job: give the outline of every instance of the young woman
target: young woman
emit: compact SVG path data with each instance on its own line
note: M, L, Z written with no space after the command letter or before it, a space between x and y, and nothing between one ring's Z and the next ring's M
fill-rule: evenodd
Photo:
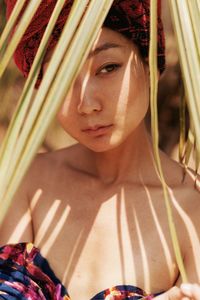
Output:
M14 199L12 206L1 228L0 237L2 247L0 251L0 299L78 299L82 300L95 299L132 299L156 297L162 299L200 299L200 288L198 284L182 285L180 289L181 280L169 231L165 204L161 184L155 169L151 139L145 126L144 118L149 105L149 69L144 49L149 42L143 34L148 27L149 1L115 1L110 11L110 15L115 14L115 21L121 13L121 25L120 30L109 25L109 16L100 31L87 60L73 84L58 114L58 120L65 130L79 142L75 145L55 152L38 155L31 167ZM199 283L200 277L200 223L199 214L200 208L199 193L195 190L192 172L187 174L183 182L183 167L160 152L163 169L170 193L175 223L189 282ZM23 71L27 72L27 61L30 57L25 52L23 57L22 44L27 42L26 38L17 49L16 60ZM163 70L164 58L163 35L159 18L159 71ZM122 33L126 21L132 24L135 40ZM43 67L43 72L47 72L52 49L49 49ZM19 60L19 52L23 65ZM140 22L136 22L138 15ZM131 32L130 25L127 31Z

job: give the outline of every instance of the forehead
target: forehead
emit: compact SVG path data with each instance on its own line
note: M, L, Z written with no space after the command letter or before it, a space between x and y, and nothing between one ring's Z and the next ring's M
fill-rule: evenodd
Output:
M94 43L93 47L95 47L98 43L103 42L108 40L111 41L118 41L120 43L125 44L129 42L124 36L116 31L113 30L106 27L102 27L99 32L97 37Z
M133 43L121 34L115 31L105 27L102 27L98 34L98 35L94 43L91 51L92 51L97 48L101 45L106 43L115 44L123 47L128 46L132 46Z
M121 34L115 31L105 27L102 27L99 32L90 52L88 58L97 54L103 49L103 50L111 48L117 48L123 50L121 51L125 51L125 49L131 49L135 48L136 50L136 46L129 40ZM50 60L52 56L54 49L52 49L48 51L47 52L44 59L44 63L48 63Z
M120 33L111 29L104 27L99 31L99 32L91 50L88 56L89 59L99 53L106 52L101 50L117 49L116 48L122 52L126 57L127 54L134 53L139 55L139 51L137 45L135 44L129 39Z

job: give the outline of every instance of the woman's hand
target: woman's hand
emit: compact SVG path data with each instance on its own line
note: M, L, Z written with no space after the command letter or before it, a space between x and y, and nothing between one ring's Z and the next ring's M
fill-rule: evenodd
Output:
M185 284L181 284L180 288L178 287L173 287L166 292L156 297L156 300L200 300L200 285L196 284L195 284L183 283Z
M200 300L200 285L198 284L181 284L180 289L184 296L185 299L185 297L191 299Z

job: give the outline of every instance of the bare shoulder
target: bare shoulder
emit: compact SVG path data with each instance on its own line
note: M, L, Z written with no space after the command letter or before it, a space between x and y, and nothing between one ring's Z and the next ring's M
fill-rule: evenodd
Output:
M184 210L186 214L198 229L198 231L200 236L200 217L199 219L200 211L200 176L196 174L193 170L188 168L188 169L183 170L183 179L180 185L175 191L177 195L178 201Z
M46 171L50 169L52 169L52 167L60 167L63 165L67 167L73 164L73 160L76 160L77 156L80 151L80 144L76 144L69 147L60 149L55 151L42 153L38 154L37 155L32 163L30 172Z
M200 176L196 174L193 170L189 168L185 168L179 163L173 160L164 154L160 157L162 158L162 163L165 177L170 190L171 198L176 211L177 211L179 216L184 216L189 218L194 222L196 226L199 226L199 233L200 231L200 220L199 216L200 212Z
M199 189L200 177L196 175L194 171L190 169L187 169L183 182L176 189L172 190L172 200L175 210L174 217L179 238L183 257L187 275L190 282L199 282L200 278L200 272L199 268L200 262L200 202L200 194Z
M169 158L164 156L163 158L164 162L163 165L164 171L169 188L169 199L171 204L173 219L176 229L180 245L181 251L183 257L187 275L190 282L199 282L200 278L199 263L200 265L200 195L200 177L196 175L194 171L188 168L186 169L180 164L178 162L174 161ZM180 284L181 280L177 280L177 284Z
M52 162L54 166L59 166L59 167L64 164L67 166L68 164L70 165L73 160L76 160L78 153L80 153L80 148L81 148L80 144L76 144L65 148L60 149L50 152L40 153L36 156L32 166L36 170L41 167L39 166L42 164L43 168L45 165L45 168L52 167Z
M75 151L69 148L70 149L64 149L50 153L38 154L31 164L18 189L13 199L10 207L3 222L0 227L0 246L8 243L31 242L34 240L33 224L31 206L32 201L33 197L38 189L43 188L47 190L52 190L56 188L56 183L63 177L61 174L64 169L65 179L64 177L65 182L68 178L70 178L68 170L69 169L68 164L73 157L73 154Z
M179 163L175 162L176 166L173 170L173 176L177 176L177 180L175 184L171 186L172 195L174 195L180 205L184 208L187 213L191 216L193 215L195 218L196 212L200 213L200 176L195 173L195 171L189 168L185 168L181 165Z
M28 172L26 176L27 178L26 183L25 183L29 191L29 193L33 193L36 188L41 185L44 187L48 186L52 186L58 182L60 177L61 180L69 180L73 178L71 178L73 167L80 162L80 154L79 145L77 144L66 148L60 149L52 152L42 153L38 154L31 165Z

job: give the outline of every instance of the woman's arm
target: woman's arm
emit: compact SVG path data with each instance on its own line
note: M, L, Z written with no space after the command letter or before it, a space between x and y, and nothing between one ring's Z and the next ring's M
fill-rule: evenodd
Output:
M29 205L28 192L28 181L26 177L23 181L20 187L15 195L10 208L9 209L3 222L0 226L0 246L10 243L27 242L33 242L33 235L32 222L31 213Z

